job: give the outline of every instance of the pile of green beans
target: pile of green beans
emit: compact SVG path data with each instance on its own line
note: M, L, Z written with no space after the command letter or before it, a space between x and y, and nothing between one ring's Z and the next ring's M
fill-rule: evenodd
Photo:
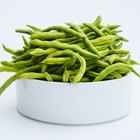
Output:
M140 77L140 75L134 70L132 66L139 63L131 59L129 50L123 50L123 43L128 41L127 39L117 34L123 31L118 29L119 25L103 25L101 16L98 16L94 22L90 23L83 23L79 25L69 22L66 23L66 26L51 26L44 29L39 28L31 25L27 25L28 29L17 29L16 32L29 35L28 41L23 35L22 37L24 44L22 49L16 50L6 47L3 43L3 49L12 55L12 61L1 61L0 72L15 72L16 74L9 78L0 88L0 94L13 82L18 79L35 79L48 81L63 82L73 83L84 82L93 82L106 80L117 79L127 75L131 72L135 73L136 75Z

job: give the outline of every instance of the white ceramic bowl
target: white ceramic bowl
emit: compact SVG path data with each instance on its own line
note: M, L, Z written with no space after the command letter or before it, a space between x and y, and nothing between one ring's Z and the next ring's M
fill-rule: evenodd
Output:
M120 79L118 79L92 83L92 82L72 84L67 83L55 82L49 82L38 80L31 80L27 79L17 80L16 84L17 90L17 110L24 115L34 119L51 123L64 124L72 124L76 125L87 124L91 124L105 122L120 118L128 114L130 109L130 103L131 81L131 74Z

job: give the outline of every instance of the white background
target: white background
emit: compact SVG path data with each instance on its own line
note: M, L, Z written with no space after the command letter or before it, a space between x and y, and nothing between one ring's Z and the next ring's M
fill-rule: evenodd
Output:
M44 28L50 25L64 24L65 22L70 21L77 23L86 22L92 22L100 14L103 18L103 24L118 24L123 25L119 28L124 30L123 35L131 41L124 46L130 50L133 58L140 62L140 15L139 17L140 9L140 4L139 0L115 0L117 1L109 0L95 0L68 0L70 1L62 0L38 0L40 1L32 0L0 0L0 42L4 43L8 46L14 49L21 48L22 44L21 36L13 31L17 28L25 28L25 24L30 24ZM140 140L140 91L139 87L140 79L134 76L133 75L132 94L132 98L131 113L126 117L122 119L108 123L98 125L82 126L65 126L53 125L45 123L38 122L27 118L19 114L16 110L15 84L12 84L3 94L0 98L0 139L3 140L32 140L32 139L36 140L40 139L41 140L94 140L92 139L101 140ZM2 47L0 47L0 60L11 60L10 56L2 50ZM0 73L0 86L11 74L4 73ZM140 65L135 68L140 72Z

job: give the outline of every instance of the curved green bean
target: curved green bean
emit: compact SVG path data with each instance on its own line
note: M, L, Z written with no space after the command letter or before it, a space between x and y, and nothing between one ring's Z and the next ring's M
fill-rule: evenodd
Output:
M108 75L112 72L116 70L119 70L123 68L129 69L133 69L132 68L130 65L121 63L117 63L112 65L111 65L107 67L103 70L102 70L98 76L94 79L94 83L96 81L101 81L102 80Z
M74 78L71 79L72 84L73 83L76 83L80 81L84 74L86 70L86 62L84 58L77 53L76 53L71 50L67 50L69 49L65 50L57 51L49 55L47 59L50 58L59 56L64 55L71 55L73 58L73 56L77 58L79 61L81 65L78 72L74 77Z

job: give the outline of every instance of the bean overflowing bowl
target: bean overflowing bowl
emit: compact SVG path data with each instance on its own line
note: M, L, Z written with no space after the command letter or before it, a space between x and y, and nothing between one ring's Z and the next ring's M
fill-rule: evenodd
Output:
M131 72L135 73L136 75L140 77L140 75L133 69L132 65L139 64L135 60L131 59L129 50L123 50L123 42L128 42L128 40L122 36L118 35L123 30L118 30L119 25L103 25L101 22L101 16L98 16L94 22L90 23L83 23L79 25L69 22L66 23L67 26L50 26L45 29L41 29L37 27L31 25L27 25L30 29L17 29L16 32L29 35L29 39L27 39L23 36L22 36L24 44L23 48L18 50L14 50L3 45L4 50L12 55L12 61L1 61L0 72L15 72L16 74L9 78L0 88L0 96L6 88L13 82L18 79L36 79L45 81L66 82L71 83L92 82L115 79L121 78Z

